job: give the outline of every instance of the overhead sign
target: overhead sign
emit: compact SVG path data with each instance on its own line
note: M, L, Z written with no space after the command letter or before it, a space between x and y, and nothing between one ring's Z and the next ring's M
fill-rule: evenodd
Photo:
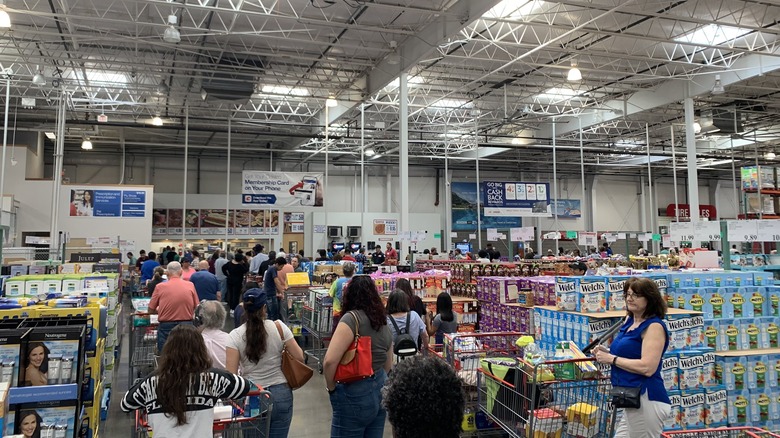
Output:
M776 220L757 220L757 237L759 241L764 242L780 242L780 221Z
M323 196L324 190L322 173L315 173L269 172L265 171L245 170L242 174L242 205L254 207L263 206L323 206Z
M671 217L690 218L690 204L677 204L678 208L679 216L675 215L675 204L668 204L666 211L666 216ZM717 216L716 206L712 205L699 205L699 218L710 218L715 219Z
M478 209L477 197L478 193L476 184L471 182L451 182L452 208L452 231L477 231L478 215L479 213L479 223L483 231L489 228L505 229L510 228L516 228L522 226L520 217L516 215L509 215L502 217L499 215L487 215L487 208L482 209ZM480 203L483 207L485 204L483 195L480 194Z
M672 241L681 242L689 242L695 240L694 224L690 222L672 222L669 229L671 238Z
M693 223L695 240L700 241L721 241L720 223L718 222L700 221Z
M146 201L146 192L142 190L117 190L82 188L75 188L70 190L69 217L106 217L139 218L145 217Z
M552 217L549 194L549 183L503 182L482 182L483 203L486 216Z
M515 242L530 241L534 240L534 227L521 227L519 228L510 228L510 239Z
M590 246L597 246L598 242L597 233L593 232L579 232L578 241L579 245Z

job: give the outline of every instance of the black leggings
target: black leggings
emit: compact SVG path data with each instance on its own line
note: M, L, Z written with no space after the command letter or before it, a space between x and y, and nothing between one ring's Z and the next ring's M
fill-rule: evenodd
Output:
M239 303L241 294L242 284L240 283L233 283L227 282L227 302L231 310L235 310Z

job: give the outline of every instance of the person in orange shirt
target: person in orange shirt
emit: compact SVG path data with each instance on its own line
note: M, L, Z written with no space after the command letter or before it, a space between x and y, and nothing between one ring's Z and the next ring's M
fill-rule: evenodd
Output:
M385 264L388 265L398 265L398 254L391 242L388 242L386 246L385 257L386 257Z
M283 287L283 291L285 291L289 288L289 284L287 280L287 274L294 272L295 268L289 263L285 263L278 271L278 275L281 280ZM283 293L279 300L279 312L282 320L287 321L288 312L287 303L284 297Z
M155 288L148 307L149 313L158 315L159 322L157 340L158 351L161 351L171 330L180 324L192 324L195 309L199 303L194 285L190 282L182 279L182 268L180 263L174 261L167 264L167 271L168 281L158 284Z

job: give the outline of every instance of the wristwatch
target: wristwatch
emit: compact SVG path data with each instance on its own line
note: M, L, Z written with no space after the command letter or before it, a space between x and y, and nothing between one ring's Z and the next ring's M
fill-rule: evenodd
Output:
M616 356L613 357L612 366L616 366L616 361L618 357Z

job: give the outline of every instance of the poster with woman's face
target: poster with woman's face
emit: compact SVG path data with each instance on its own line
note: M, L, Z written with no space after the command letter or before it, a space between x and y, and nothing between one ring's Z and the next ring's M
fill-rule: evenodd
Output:
M72 189L70 197L69 216L93 216L94 196L93 190L83 189Z

